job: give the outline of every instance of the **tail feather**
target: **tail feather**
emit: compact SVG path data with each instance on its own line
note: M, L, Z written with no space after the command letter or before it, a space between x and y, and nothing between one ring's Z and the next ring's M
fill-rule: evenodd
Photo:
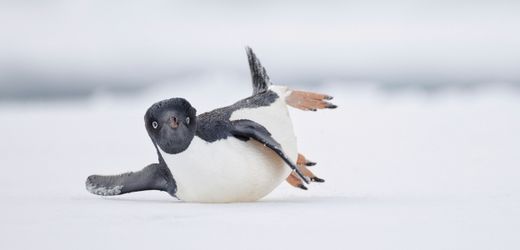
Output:
M253 90L253 95L267 91L268 88L271 84L269 77L266 72L265 68L261 65L260 61L256 56L253 51L250 47L246 47L246 50L252 78Z

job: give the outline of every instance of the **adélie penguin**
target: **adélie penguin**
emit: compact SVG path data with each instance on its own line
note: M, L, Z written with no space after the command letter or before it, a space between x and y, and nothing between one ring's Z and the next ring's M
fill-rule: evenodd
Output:
M147 111L144 117L145 127L158 154L158 163L151 164L140 171L111 176L91 175L86 180L86 189L93 194L107 196L147 190L157 190L164 191L183 201L194 202L236 202L255 201L267 195L285 179L289 184L302 189L307 189L304 183L324 181L313 174L307 167L315 164L298 153L296 139L287 106L309 111L320 109L332 109L337 107L327 101L333 98L322 94L293 90L287 87L272 84L265 69L251 49L246 47L253 83L253 95L231 105L198 115L195 108L184 98L172 98L155 103Z

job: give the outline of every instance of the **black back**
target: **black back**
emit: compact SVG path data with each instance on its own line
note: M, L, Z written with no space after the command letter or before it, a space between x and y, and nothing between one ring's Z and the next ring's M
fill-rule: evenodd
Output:
M275 102L279 97L275 92L268 90L269 91L262 92L245 99L239 101L232 105L201 114L197 118L197 123L196 136L208 142L213 142L220 139L224 139L231 135L230 131L231 131L233 127L231 123L230 118L233 112L242 109L256 108L269 105Z

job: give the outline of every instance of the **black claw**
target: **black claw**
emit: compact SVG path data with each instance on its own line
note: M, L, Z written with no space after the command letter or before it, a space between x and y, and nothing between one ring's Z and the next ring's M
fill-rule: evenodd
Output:
M312 177L310 178L312 182L318 182L322 183L326 181L325 180L318 177Z
M308 161L308 159L305 163L306 166L313 166L317 164L316 162Z
M298 186L298 187L304 190L308 190L308 188L302 184L301 184L299 185Z
M332 104L327 104L326 108L333 109L337 108L339 106Z
M317 111L317 109L313 108L308 109L311 111Z
M332 96L328 96L328 95L323 98L327 100L331 100L334 98Z

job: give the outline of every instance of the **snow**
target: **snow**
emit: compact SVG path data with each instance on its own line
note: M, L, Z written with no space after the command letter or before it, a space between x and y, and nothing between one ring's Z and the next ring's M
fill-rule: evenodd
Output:
M446 92L435 95L422 95L415 93L387 93L368 87L342 87L338 84L323 85L315 90L334 95L338 109L312 113L292 110L301 152L319 164L311 169L327 181L322 184L311 184L308 191L297 190L285 183L261 201L252 203L200 204L179 202L164 192L145 192L113 197L94 196L85 190L85 178L91 174L111 174L140 169L157 158L143 126L143 114L150 104L163 98L177 96L186 97L200 112L230 103L250 93L250 84L240 84L248 78L210 77L163 85L134 96L113 96L100 93L87 101L64 101L37 103L1 103L0 108L0 166L2 173L0 177L0 249L322 249L518 249L520 245L520 169L520 129L520 100L517 93L509 93L507 89L483 89L472 92ZM222 95L223 86L231 93Z

